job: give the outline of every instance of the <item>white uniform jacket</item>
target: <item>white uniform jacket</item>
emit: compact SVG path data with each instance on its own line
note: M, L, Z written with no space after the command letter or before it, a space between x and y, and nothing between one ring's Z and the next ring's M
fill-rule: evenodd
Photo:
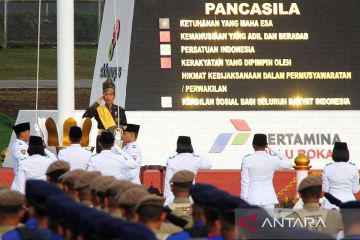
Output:
M14 174L16 175L18 171L19 163L21 161L25 160L28 156L27 150L28 148L28 144L22 140L18 139L16 139L10 148L9 154L12 159Z
M17 175L15 177L11 187L12 190L18 191L24 194L25 194L25 186L26 180L32 179L39 180L46 180L46 173L47 169L52 162L56 160L54 157L50 156L44 156L37 154L36 154L26 158L26 159L20 162Z
M95 155L90 158L87 169L89 171L100 171L102 175L107 176L113 176L119 180L130 180L134 178L134 171L129 171L137 168L137 164L129 155L124 152L119 152L115 153L110 150L102 150L100 153Z
M210 161L196 154L192 153L180 153L168 158L167 161L165 180L164 187L165 206L173 202L174 196L171 190L170 185L170 181L175 173L181 170L186 170L194 172L195 176L199 169L200 170L211 169L212 165Z
M262 206L272 204L277 204L278 200L276 196L273 184L273 177L275 170L280 169L290 169L293 165L292 161L291 161L283 154L279 152L273 155L268 154L264 151L256 151L255 153L245 156L242 161L241 174L241 192L240 197L244 200L251 204L256 205Z
M123 148L124 153L125 152L132 157L137 164L137 168L135 169L129 170L134 172L135 177L129 181L136 184L141 184L140 179L140 172L142 161L142 155L141 150L137 142L127 143Z
M71 144L71 145L60 150L58 154L58 158L61 160L67 161L70 165L70 170L77 169L81 169L86 170L89 159L91 156L91 152L80 146L80 144Z
M327 192L331 194L343 202L355 200L354 194L359 192L359 171L355 164L350 162L334 162L324 166L322 176L322 191ZM337 208L336 206L325 200L323 207L328 209Z

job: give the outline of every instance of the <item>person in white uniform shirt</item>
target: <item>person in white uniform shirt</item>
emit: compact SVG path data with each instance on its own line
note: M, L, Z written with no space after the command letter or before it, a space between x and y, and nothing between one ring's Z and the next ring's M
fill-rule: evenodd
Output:
M80 127L74 126L70 128L69 135L71 143L71 145L60 150L58 156L59 159L66 161L70 164L70 170L77 169L81 169L86 170L87 165L90 157L91 157L91 152L81 147L80 143L82 136L82 131Z
M135 124L128 124L124 126L123 127L123 132L122 139L125 144L125 145L122 150L124 151L132 157L137 164L137 168L131 171L134 171L135 177L129 181L136 184L141 184L140 179L140 170L142 162L142 157L141 150L137 142L137 137L139 132L140 126Z
M347 147L347 143L343 142L336 142L333 149L332 158L335 162L327 164L323 169L322 178L323 182L322 187L323 192L332 194L332 195L340 200L344 203L350 201L355 200L355 195L359 190L359 171L354 163L349 162L349 151ZM332 204L327 200L325 200L323 207L328 209L339 208Z
M14 126L13 129L16 135L16 139L10 148L9 154L12 159L14 174L16 175L18 171L19 162L27 158L28 156L27 150L28 148L28 143L30 136L30 123L28 122L24 122L26 123L21 123Z
M265 134L255 134L252 143L255 153L247 155L242 159L241 176L241 192L240 197L244 200L253 205L257 205L264 208L274 208L274 204L278 204L278 199L277 199L273 184L273 180L274 172L279 169L290 169L293 164L285 155L279 152L271 154L267 154L265 150L268 148L267 138Z
M211 162L203 157L196 154L194 152L191 141L191 138L187 136L179 136L177 142L177 148L176 150L177 154L168 158L166 165L166 173L165 178L164 189L165 205L172 203L174 199L174 196L171 190L170 183L171 179L175 173L181 170L187 170L192 172L196 175L199 170L203 170L210 169L212 166Z
M114 144L114 135L110 132L104 132L100 135L99 142L101 149L100 153L95 155L91 157L88 163L87 171L100 171L102 175L107 176L113 176L119 180L132 180L135 176L135 172L131 170L138 168L138 164L134 160L133 158L123 151L118 149L116 153L111 151Z
M12 190L18 191L24 194L25 192L25 184L27 180L31 179L42 180L46 181L46 172L50 164L56 160L56 157L51 153L45 149L44 143L42 138L37 136L31 136L29 140L29 146L27 151L29 155L27 158L19 163L18 173L15 177L11 187Z

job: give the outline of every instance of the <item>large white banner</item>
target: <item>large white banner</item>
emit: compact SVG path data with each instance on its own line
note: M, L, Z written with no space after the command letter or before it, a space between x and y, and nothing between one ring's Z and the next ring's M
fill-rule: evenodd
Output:
M98 47L96 62L94 71L90 103L91 104L102 95L102 84L106 79L110 75L115 82L117 88L116 91L117 98L116 102L121 106L125 107L126 90L128 70L130 50L132 25L134 6L134 0L106 0L105 5Z
M309 157L312 169L322 169L324 165L332 161L331 157L334 141L346 141L350 150L350 160L360 166L360 145L359 141L360 131L359 127L360 111L165 111L161 112L149 111L137 111L135 112L127 112L128 122L140 124L139 142L143 152L143 164L158 164L165 165L167 157L175 153L177 136L182 135L187 135L191 137L194 149L198 153L204 155L212 161L214 169L240 169L242 157L253 152L252 141L254 133L262 133L267 134L270 149L283 151L292 161L302 150Z

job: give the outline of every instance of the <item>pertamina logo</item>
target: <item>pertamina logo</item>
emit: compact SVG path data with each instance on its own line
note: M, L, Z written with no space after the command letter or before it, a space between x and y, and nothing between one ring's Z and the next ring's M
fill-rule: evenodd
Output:
M231 143L231 145L244 145L247 141L251 133L251 130L246 121L242 119L230 119L231 122L235 128L235 129L239 131L235 136ZM234 134L235 133L220 133L217 137L210 149L209 152L212 153L219 153L223 151L228 144L231 138Z

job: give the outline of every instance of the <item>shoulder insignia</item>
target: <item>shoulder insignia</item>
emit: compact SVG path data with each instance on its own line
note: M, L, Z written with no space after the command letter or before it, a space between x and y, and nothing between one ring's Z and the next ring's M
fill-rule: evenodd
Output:
M19 142L19 145L25 145L21 142Z
M244 158L252 155L250 154L248 154L244 156Z
M331 162L329 163L324 166L328 166L334 163Z
M191 154L195 157L201 157L199 155L193 153Z
M274 156L278 156L276 152L270 151L269 150L269 155Z
M135 145L131 146L135 149L138 147Z
M356 166L356 164L352 162L347 162L350 164L354 166Z
M168 158L169 159L174 159L176 155L174 155Z
M50 156L47 155L44 157L48 158L52 158Z

